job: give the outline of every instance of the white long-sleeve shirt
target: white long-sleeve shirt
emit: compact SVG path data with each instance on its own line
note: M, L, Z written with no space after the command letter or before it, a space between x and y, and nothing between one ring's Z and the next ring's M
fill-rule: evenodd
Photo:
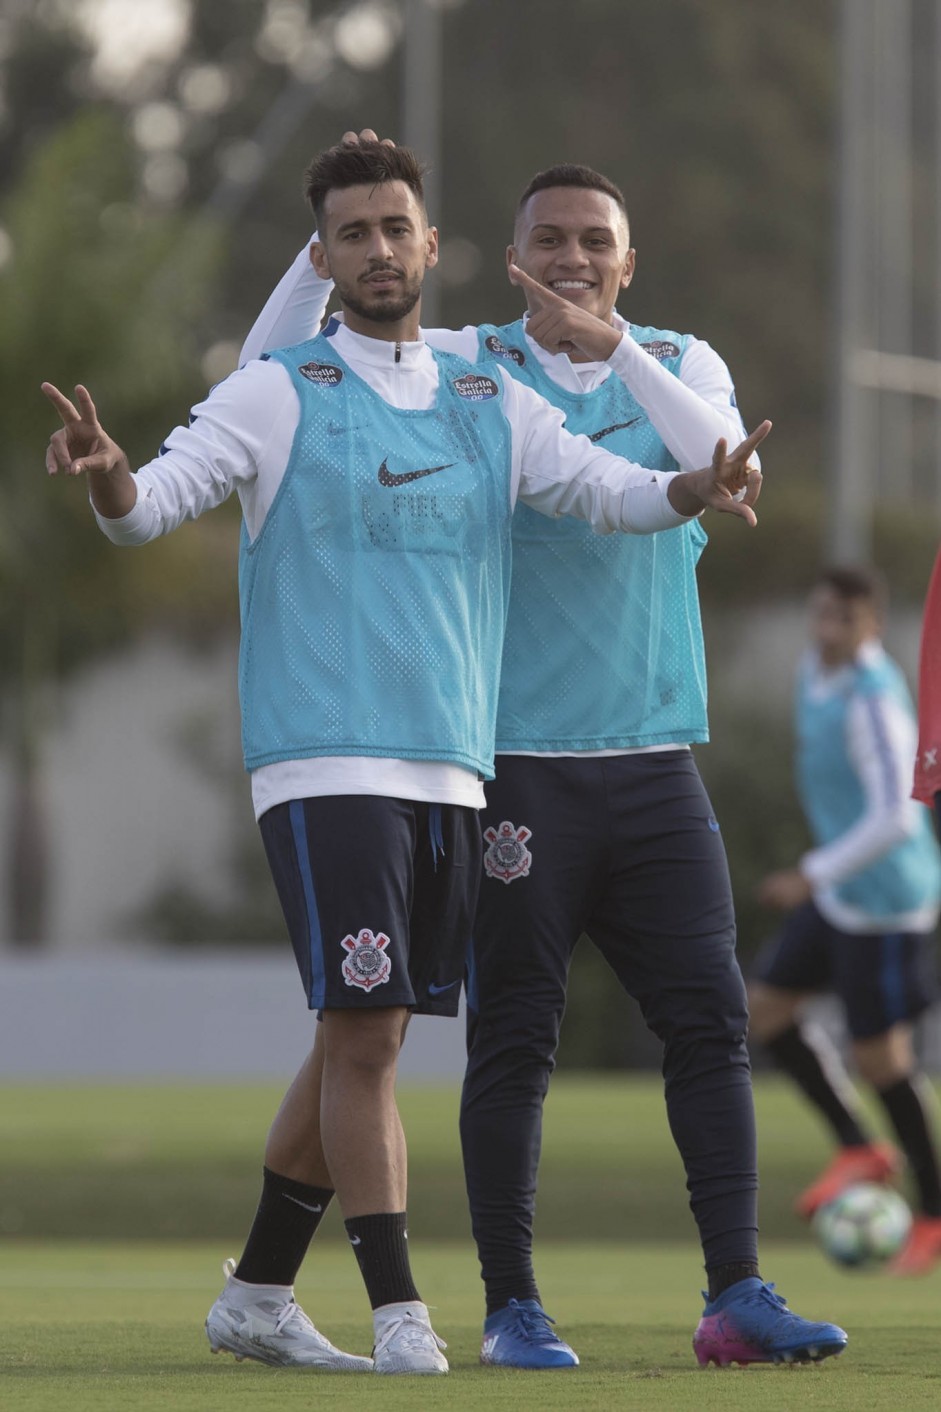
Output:
M129 514L116 521L97 516L102 529L115 544L141 544L169 531L238 493L249 538L257 536L286 471L300 415L300 404L288 372L278 363L255 360L236 372L193 409L191 425L173 430L158 457L134 473L138 500ZM563 430L564 414L501 369L511 446L511 504L518 498L545 514L575 514L601 533L620 531L647 533L682 525L684 518L671 507L666 494L672 475L639 467ZM288 799L338 793L366 793L482 807L483 787L472 772L451 764L352 757L322 757L264 766L251 774L255 816ZM439 368L424 341L400 344L358 336L337 319L329 328L338 355L384 399L396 407L424 410L435 404Z
M842 900L834 891L838 885L868 866L917 831L920 805L910 798L912 760L917 746L917 727L911 714L893 697L886 693L878 695L852 695L847 709L846 738L848 756L862 789L865 807L852 827L828 844L810 850L800 859L799 867L813 889L814 901L830 924L849 932L884 930L890 923L900 930L922 931L933 927L937 908L888 919L877 919ZM809 690L821 698L846 693L852 681L853 666L828 670L811 651L806 660L810 674ZM880 643L868 642L860 650L860 657L874 659L885 654Z

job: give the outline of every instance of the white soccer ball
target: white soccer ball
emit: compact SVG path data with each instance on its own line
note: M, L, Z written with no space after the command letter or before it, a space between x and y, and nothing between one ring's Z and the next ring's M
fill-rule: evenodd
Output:
M812 1225L825 1253L838 1264L849 1267L860 1267L884 1262L899 1252L906 1240L912 1224L912 1213L904 1198L893 1188L871 1183L859 1183L846 1189L831 1202L818 1209L813 1218Z

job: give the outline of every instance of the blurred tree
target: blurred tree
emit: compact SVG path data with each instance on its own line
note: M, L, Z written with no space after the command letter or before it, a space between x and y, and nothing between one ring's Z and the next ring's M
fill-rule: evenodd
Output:
M69 389L78 374L98 395L103 421L132 454L180 416L199 384L192 334L221 259L221 235L208 222L154 214L133 205L134 167L120 124L104 109L87 109L34 149L2 212L13 254L0 272L0 384L3 388L5 515L0 542L0 647L6 667L4 684L15 782L12 856L7 860L10 938L23 946L41 941L48 866L42 811L42 742L51 717L52 684L79 662L174 611L193 628L218 606L199 594L195 616L189 599L196 559L215 558L218 532L202 531L199 549L185 536L150 556L122 556L111 550L95 529L82 486L48 480L43 468L45 443L56 422L38 389L45 377Z

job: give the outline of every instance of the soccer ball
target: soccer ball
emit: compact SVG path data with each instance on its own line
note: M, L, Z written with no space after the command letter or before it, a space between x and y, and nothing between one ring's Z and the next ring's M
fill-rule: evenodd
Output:
M860 1183L847 1188L832 1201L819 1208L813 1218L813 1228L826 1254L841 1266L856 1267L882 1263L896 1254L905 1243L912 1223L912 1213L903 1197L892 1188L872 1183Z

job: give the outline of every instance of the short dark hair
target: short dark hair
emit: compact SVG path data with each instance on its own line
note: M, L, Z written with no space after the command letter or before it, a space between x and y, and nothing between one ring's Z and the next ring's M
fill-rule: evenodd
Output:
M884 612L888 601L888 586L884 575L874 567L853 565L834 565L824 567L817 576L816 585L827 588L837 596L846 600L863 600L868 602L879 612Z
M311 163L305 175L305 193L322 233L325 200L329 191L359 185L375 186L394 181L401 181L410 188L424 211L423 178L426 168L411 150L405 147L394 147L376 142L362 142L357 145L338 145L321 152Z
M613 199L620 209L629 228L625 198L621 190L609 179L588 166L568 163L561 163L539 172L528 183L521 196L517 208L517 220L531 196L542 190L561 187L571 187L599 191Z

